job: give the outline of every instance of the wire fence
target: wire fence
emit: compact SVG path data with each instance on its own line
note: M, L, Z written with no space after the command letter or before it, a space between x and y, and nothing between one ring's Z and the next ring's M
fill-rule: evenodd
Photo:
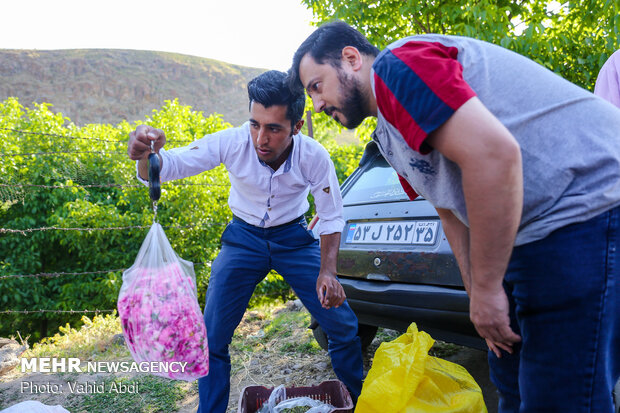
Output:
M23 135L33 135L50 137L66 139L77 140L82 140L113 143L126 144L128 139L124 140L112 140L89 137L79 137L67 135L63 135L50 133L40 132L27 131L18 129L10 128L0 128L0 130L8 131L17 133ZM183 144L187 144L193 142L193 140L170 140L166 143Z
M34 232L41 231L59 230L62 231L84 231L88 232L97 231L120 230L135 229L147 229L151 226L139 225L134 226L104 227L94 227L90 228L86 227L50 227L30 228L22 229L0 228L0 234L5 233L18 233L24 235ZM200 228L196 225L172 225L168 226L161 226L165 229L179 229ZM224 226L228 223L222 223L216 222L214 223L207 223L201 225L203 226Z
M102 231L144 230L149 229L151 225L131 225L129 226L92 227L65 227L53 226L33 228L0 228L0 234L20 234L25 236L31 233L49 231L81 231L85 232ZM21 189L34 188L48 190L83 188L145 188L144 184L123 183L79 184L64 185L60 184L26 184L20 183L12 184L0 183L0 189ZM16 279L51 278L67 276L75 277L123 272L127 268L114 268L104 270L77 272L44 272L33 274L9 274L0 276L0 281ZM116 309L40 309L24 310L0 310L0 314L19 314L23 315L49 313L56 314L86 314L113 313ZM122 155L127 156L127 152L93 151L43 151L39 152L9 153L0 153L0 158L35 156L71 155ZM113 140L88 137L62 135L53 133L35 132L11 128L0 128L0 131L6 131L21 135L33 135L74 140L84 140L122 144L126 145L126 140ZM162 187L193 186L220 187L230 187L230 184L216 183L174 182L162 183ZM196 225L173 225L163 226L164 229L200 229L216 226L225 226L228 222L213 222ZM193 141L171 140L166 143L187 144ZM208 262L197 262L193 265L208 265ZM211 247L220 245L211 243L203 246Z
M104 310L95 309L93 310L60 310L40 309L35 310L4 310L0 311L0 314L26 314L49 313L76 314L99 313L110 313L116 311L116 309Z
M144 188L145 184L124 184L111 183L107 184L92 184L80 185L76 184L66 185L54 185L32 184L0 184L0 187L13 188L33 188L56 189L87 188ZM231 186L227 184L209 183L200 183L182 182L178 183L174 182L164 182L161 187L188 186L203 186L226 187Z

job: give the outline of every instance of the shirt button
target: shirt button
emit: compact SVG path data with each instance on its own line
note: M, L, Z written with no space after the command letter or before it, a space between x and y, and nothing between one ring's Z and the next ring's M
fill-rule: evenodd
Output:
M392 151L388 151L388 156L393 156L393 152Z
M275 198L275 195L271 195L271 198Z
M271 207L266 208L269 210L267 211L271 211Z

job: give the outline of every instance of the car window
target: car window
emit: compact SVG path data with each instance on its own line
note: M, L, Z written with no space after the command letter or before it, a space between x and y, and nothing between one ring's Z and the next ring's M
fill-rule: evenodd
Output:
M397 175L394 169L387 163L383 157L377 156L371 163L357 178L351 185L343 195L343 203L346 205L398 201L405 201L409 200L400 183Z

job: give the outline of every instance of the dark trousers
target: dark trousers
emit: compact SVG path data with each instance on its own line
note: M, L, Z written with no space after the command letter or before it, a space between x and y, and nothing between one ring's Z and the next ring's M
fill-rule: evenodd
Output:
M500 413L532 412L613 413L612 390L620 374L620 208L615 208L586 222L568 226L554 232L544 239L515 248L505 277L504 286L509 298L512 327L522 338L522 344L516 347L514 356L503 352L501 359L489 351L490 376L500 392Z
M319 323L329 338L329 353L336 376L351 390L355 399L361 391L363 374L361 345L357 332L357 318L346 302L338 308L323 309L317 297L316 282L320 267L320 251L318 242L307 229L304 220L273 228L259 228L234 218L222 234L222 249L213 264L206 296L205 317L209 348L209 375L198 380L200 403L197 412L208 413L225 413L229 399L231 363L228 348L235 329L240 322L256 285L273 269L283 276L309 311Z

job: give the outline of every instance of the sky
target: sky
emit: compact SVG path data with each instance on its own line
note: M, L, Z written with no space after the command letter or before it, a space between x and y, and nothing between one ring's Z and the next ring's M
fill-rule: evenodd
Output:
M39 50L89 48L104 48L150 50L179 53L209 58L240 65L268 69L286 70L290 65L294 51L314 29L310 24L313 14L296 0L65 0L0 0L0 49L35 49Z

